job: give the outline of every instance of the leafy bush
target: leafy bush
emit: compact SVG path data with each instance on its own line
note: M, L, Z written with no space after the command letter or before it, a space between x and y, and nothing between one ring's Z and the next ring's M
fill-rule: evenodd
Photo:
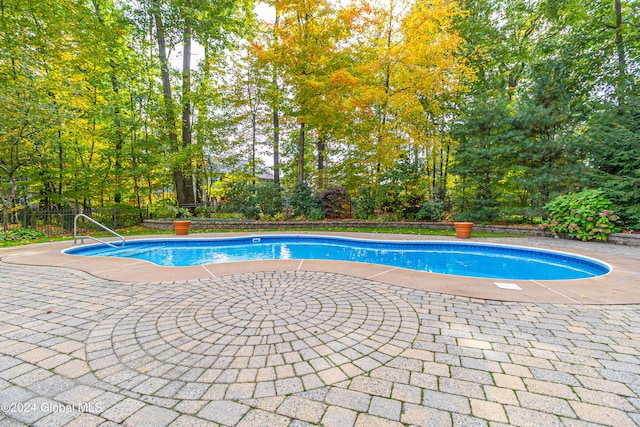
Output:
M279 186L272 182L265 182L258 184L255 188L256 202L260 210L261 214L272 218L281 217L283 216L283 200L280 188Z
M213 219L222 220L238 220L242 219L242 215L237 213L225 212L213 212L210 217Z
M353 201L353 211L352 215L354 219L365 220L372 219L376 217L375 212L375 199L370 188L366 187L360 187L358 191L358 195Z
M421 193L401 192L400 195L400 200L402 204L402 217L406 219L412 219L416 218L418 213L422 208L424 204L424 197Z
M155 218L190 218L192 215L188 208L181 208L177 206L175 201L170 199L164 199L157 202L152 208L152 216ZM93 217L100 222L105 222L100 218Z
M230 186L226 192L226 199L224 203L224 207L226 211L240 214L247 219L258 219L260 214L260 209L257 205L257 203L254 186L243 181L230 183Z
M615 223L618 218L611 209L612 203L606 198L601 190L584 190L579 193L573 193L556 198L544 207L549 216L549 220L542 225L549 230L557 237L560 233L565 233L569 236L585 241L594 239L606 241L608 235L620 230Z
M224 204L224 210L241 214L245 219L255 219L276 220L284 217L283 208L283 198L280 188L272 182L265 182L255 185L248 183L239 181L232 184L228 190Z
M191 218L192 216L191 212L189 209L185 208L178 208L176 209L175 218Z
M422 220L439 221L443 219L445 213L445 209L444 204L441 200L433 199L425 201L416 215L416 219Z
M175 216L175 211L176 207L174 206L162 206L152 210L152 216L155 218L174 218Z
M306 219L310 221L316 221L323 220L325 217L323 210L320 208L314 208L310 210L306 216Z
M403 208L399 193L390 185L383 185L378 187L375 198L375 205L378 210L385 214L384 217L392 217L392 219L398 219L403 217Z
M201 218L211 218L216 210L211 206L197 206L194 211L195 216Z
M314 217L317 217L317 211L322 212L322 205L318 196L306 183L298 183L290 197L289 202L295 216L303 216L309 219L313 212Z
M321 194L320 199L325 217L330 218L348 218L350 215L350 196L345 188L328 188Z
M260 218L260 208L254 205L246 204L240 207L239 212L243 217L245 219L256 220Z
M48 238L46 234L32 228L19 228L10 230L4 233L0 233L0 242L26 242Z
M376 193L375 202L376 207L386 215L396 219L414 219L421 208L424 201L424 196L421 192L415 191L409 191L391 183L380 185Z
M188 218L192 217L191 212L186 208L182 208L175 206L169 206L171 205L165 207L161 210L157 210L156 215L162 214L161 218Z

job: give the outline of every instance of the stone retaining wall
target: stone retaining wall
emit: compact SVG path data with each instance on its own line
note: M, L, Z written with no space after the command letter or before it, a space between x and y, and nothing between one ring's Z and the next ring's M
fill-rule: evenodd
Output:
M195 230L209 230L213 231L220 230L293 230L303 228L307 229L336 228L372 228L407 228L441 230L455 230L452 222L424 222L394 221L384 222L349 220L333 221L329 220L321 221L281 221L273 222L251 221L220 221L196 219L192 223L191 228ZM551 233L537 226L523 225L508 225L476 224L472 230L485 233L506 234L520 236L529 236L552 237ZM608 242L614 244L632 246L640 246L640 234L631 234L615 233L609 237ZM169 220L144 220L144 227L152 229L167 230L173 229L173 223Z
M608 243L613 243L619 245L631 246L640 247L640 234L617 233L611 234L608 239Z
M191 228L195 230L258 230L271 229L286 230L303 228L307 229L324 228L392 228L406 228L440 230L454 230L454 223L442 222L424 222L394 221L384 222L349 220L333 221L329 220L323 221L279 221L275 222L247 221L209 221L197 219L192 222ZM487 225L476 224L473 230L480 232L529 236L539 236L550 235L536 226ZM144 220L144 226L148 228L168 230L173 228L173 223L169 220Z
M369 228L373 229L380 228L413 228L427 230L453 230L453 222L402 221L390 221L386 222L349 220L337 221L276 221L270 222L264 221L210 221L199 219L194 219L190 227L195 230L283 230L301 228ZM538 227L532 226L488 225L477 224L472 228L476 231L491 233L516 234L526 236L542 236L546 233ZM168 220L156 220L150 219L144 221L144 227L160 230L173 230L173 223Z

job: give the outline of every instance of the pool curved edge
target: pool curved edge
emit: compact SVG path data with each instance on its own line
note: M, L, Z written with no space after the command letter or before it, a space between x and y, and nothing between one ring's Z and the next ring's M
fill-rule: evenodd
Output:
M535 280L539 281L582 280L605 276L613 272L613 266L596 258L557 250L536 248L518 245L468 241L440 240L397 240L320 235L316 234L300 234L296 233L280 234L275 233L270 235L253 234L241 236L209 238L182 237L172 238L134 239L130 245L144 248L146 244L169 248L176 243L195 243L201 247L208 247L207 243L224 246L226 242L238 244L274 243L276 244L297 243L296 240L301 240L305 243L331 244L341 242L362 244L363 248L372 249L379 245L388 245L384 249L389 251L418 250L423 246L427 253L449 247L465 251L470 249L470 253L474 253L474 249L485 248L491 250L485 253L491 255L499 254L508 257L524 258L529 255L545 263L562 262L567 261L571 264L566 272L581 264L592 274L581 277L548 278L532 277L500 277L500 275L476 275L471 271L467 274L459 274L432 270L428 271L381 262L338 259L291 258L292 261L338 261L372 265L379 265L389 268L468 278L482 278L492 280ZM61 252L67 255L95 257L101 254L85 254L97 249L112 250L101 243L94 243L65 249ZM218 263L204 263L193 266L210 266L224 264L255 262L260 260L226 261ZM119 258L136 259L161 267L184 268L189 266L172 265L170 266L158 264L150 260L115 256ZM596 274L595 269L607 272ZM268 261L280 261L280 258ZM110 258L114 256L103 255Z
M619 254L616 245L594 244L605 248L605 252L589 250L592 245L577 241L565 242L560 251L598 259L614 268L608 275L594 278L535 283L531 281L510 281L521 287L521 291L500 289L495 284L496 280L464 277L396 269L385 266L359 264L339 261L304 261L301 266L299 261L256 261L245 263L210 265L199 267L160 267L146 262L126 259L75 257L62 254L62 250L73 246L71 240L0 249L0 258L3 262L26 265L71 268L101 278L121 282L128 286L147 283L165 283L169 285L190 280L210 280L214 277L256 272L286 271L301 274L310 271L320 271L369 279L378 283L433 292L446 295L455 295L486 300L571 304L625 304L640 303L640 272L637 267L640 256L640 248L624 248L629 255ZM556 239L542 238L482 238L469 240L476 243L526 243L518 246L548 250L558 250ZM315 234L389 240L450 240L450 237L428 236L384 235L371 233L320 233ZM197 235L205 238L212 237L247 236L255 233L205 233ZM172 238L168 235L158 235L163 238ZM433 298L443 298L435 293Z

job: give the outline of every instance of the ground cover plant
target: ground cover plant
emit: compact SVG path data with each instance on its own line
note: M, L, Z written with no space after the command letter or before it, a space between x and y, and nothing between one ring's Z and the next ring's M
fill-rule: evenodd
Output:
M47 239L47 235L41 231L35 230L31 228L15 228L2 233L0 233L0 246L11 246L19 244L23 244L35 242L46 241Z

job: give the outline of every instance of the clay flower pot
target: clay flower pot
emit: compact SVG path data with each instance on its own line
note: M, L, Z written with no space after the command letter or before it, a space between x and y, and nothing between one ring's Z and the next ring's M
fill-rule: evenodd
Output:
M471 222L454 222L454 226L456 231L456 236L457 238L466 239L470 238L473 225L473 223Z
M173 221L176 235L188 235L191 223L191 221L189 220L175 220Z

